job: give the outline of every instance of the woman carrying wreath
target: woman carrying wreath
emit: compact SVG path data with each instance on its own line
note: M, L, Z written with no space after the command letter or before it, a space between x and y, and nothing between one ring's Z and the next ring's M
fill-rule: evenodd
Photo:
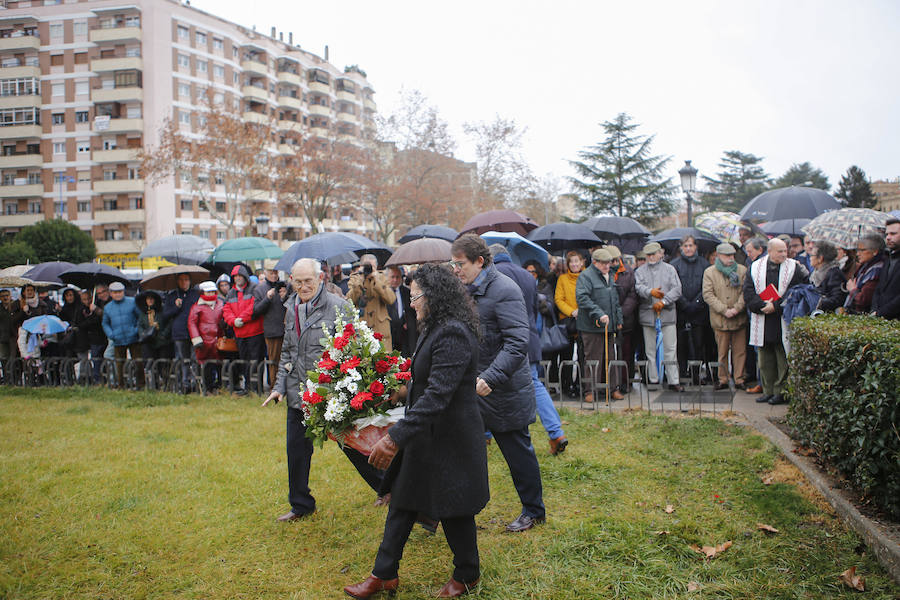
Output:
M405 414L375 446L368 461L377 468L387 470L381 492L392 494L383 537L371 575L361 583L345 587L344 591L353 598L366 599L380 592L392 592L397 589L399 562L406 542L420 512L439 519L454 557L454 570L451 578L438 593L438 597L457 597L467 593L479 582L480 570L474 515L480 512L489 499L487 461L483 428L475 388L477 370L479 318L467 293L459 279L444 266L423 265L412 276L410 304L416 312L420 334L411 369L412 379Z

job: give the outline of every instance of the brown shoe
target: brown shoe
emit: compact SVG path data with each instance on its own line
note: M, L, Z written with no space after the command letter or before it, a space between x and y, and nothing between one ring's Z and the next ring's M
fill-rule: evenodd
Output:
M614 390L611 394L611 398L615 400L621 400L625 398L624 394L618 390Z
M373 506L374 507L386 506L390 504L391 500L391 493L388 493L383 496L380 496L374 501Z
M343 591L350 597L362 600L369 598L381 592L386 592L391 596L395 594L398 587L398 578L387 580L383 580L378 578L371 574L365 581L357 584L344 587Z
M762 393L762 386L758 384L757 385L746 389L746 392L750 394L757 394Z
M550 450L551 455L557 455L564 452L569 442L565 436L561 436L561 437L554 439L549 440Z
M441 588L437 595L438 598L450 598L459 597L467 594L477 586L481 578L479 578L470 583L464 583L456 581L452 576L449 581Z
M584 398L584 402L589 404L594 402L594 398L592 393L588 392L590 393L585 394Z
M276 520L280 522L289 522L299 520L304 518L310 515L316 511L312 511L307 513L299 514L290 511L278 517Z

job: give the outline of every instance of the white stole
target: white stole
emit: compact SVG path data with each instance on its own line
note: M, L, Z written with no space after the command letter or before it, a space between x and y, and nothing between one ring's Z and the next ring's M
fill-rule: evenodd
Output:
M765 318L781 318L774 315L767 315L750 312L750 344L757 347L764 346ZM777 291L780 297L784 298L789 285L793 278L797 263L794 259L787 258L779 267ZM766 276L768 256L763 256L752 263L750 271L756 293L760 295L767 286ZM791 351L788 339L788 326L782 318L781 322L782 340L786 355Z

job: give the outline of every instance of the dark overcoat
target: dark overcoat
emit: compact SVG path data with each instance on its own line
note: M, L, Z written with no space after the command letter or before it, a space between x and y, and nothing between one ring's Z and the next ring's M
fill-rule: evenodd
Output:
M382 493L391 492L391 506L423 513L437 519L475 515L484 507L489 499L486 447L475 382L478 371L478 343L472 332L460 321L450 321L420 336L412 364L412 379L405 416L390 429L388 434L400 449L383 478Z

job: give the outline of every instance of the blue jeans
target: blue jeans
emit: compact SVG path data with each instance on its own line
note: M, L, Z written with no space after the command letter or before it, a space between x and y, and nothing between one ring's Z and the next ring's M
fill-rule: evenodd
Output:
M538 363L532 361L531 366L531 372L535 392L536 408L537 412L542 424L551 440L556 439L565 435L561 425L561 420L554 406L551 398L545 387L539 378L538 371Z

